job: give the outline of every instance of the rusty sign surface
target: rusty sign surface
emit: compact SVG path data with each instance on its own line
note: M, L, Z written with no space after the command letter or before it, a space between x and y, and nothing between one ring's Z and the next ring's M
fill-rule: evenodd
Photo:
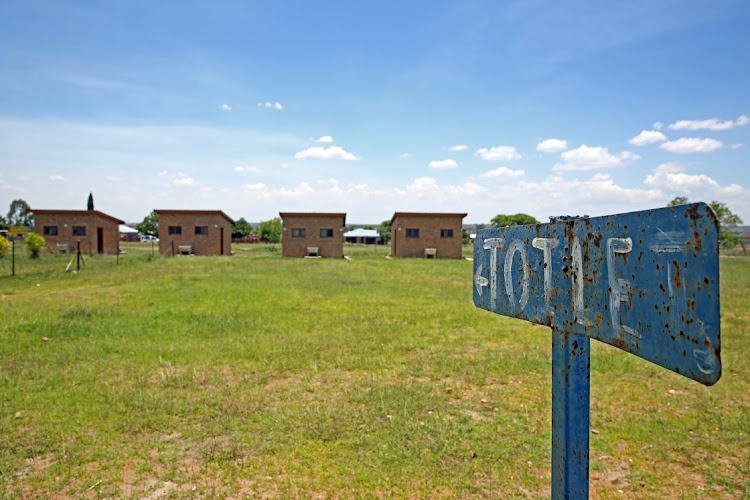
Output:
M721 376L719 296L718 225L714 212L704 202L686 205L592 218L569 219L559 218L547 224L507 227L480 231L474 241L474 302L476 306L496 313L550 326L555 330L576 333L600 340L706 385L713 385Z

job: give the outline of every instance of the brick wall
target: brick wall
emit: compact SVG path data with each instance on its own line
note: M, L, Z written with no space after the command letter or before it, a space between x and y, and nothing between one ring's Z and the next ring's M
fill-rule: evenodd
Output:
M231 255L231 222L221 214L208 212L204 213L199 212L157 211L159 218L159 251L163 254L171 254L173 243L175 255L179 254L179 245L191 245L194 255ZM169 234L169 226L181 227L181 234ZM196 227L206 227L207 234L196 234Z
M103 216L96 212L81 211L59 212L54 211L46 212L34 212L35 218L35 233L45 237L47 252L58 253L58 244L69 245L71 252L75 252L79 240L81 252L88 253L101 253L115 255L119 252L119 221ZM85 228L85 234L73 234L73 227L80 228ZM52 228L56 228L57 234L51 234ZM45 234L45 227L48 227L48 234Z
M462 221L464 214L414 215L407 214L403 215L396 214L393 219L391 230L391 256L396 257L417 257L424 258L426 248L437 248L436 258L453 258L457 259L462 257ZM407 229L419 229L419 237L407 237ZM441 237L441 230L453 230L453 237Z
M282 214L282 230L281 234L282 246L282 256L287 257L306 257L308 247L318 247L320 256L330 258L343 258L343 230L345 218L345 214L334 214L330 215L322 214ZM305 237L292 237L293 229L305 229ZM321 238L320 229L331 229L333 233L332 237Z

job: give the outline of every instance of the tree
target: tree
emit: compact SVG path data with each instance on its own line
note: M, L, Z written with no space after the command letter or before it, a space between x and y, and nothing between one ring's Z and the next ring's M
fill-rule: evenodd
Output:
M9 227L8 223L5 217L1 215L0 216L0 229L8 229Z
M719 223L719 239L721 248L728 249L734 248L738 242L738 236L732 230L736 228L742 221L740 217L732 213L725 203L717 201L713 201L708 204L715 212ZM670 207L687 204L689 199L686 197L676 197L667 205Z
M46 240L42 236L32 233L27 236L25 240L29 253L30 257L35 259L39 257L39 252L46 244Z
M27 202L21 199L18 199L11 202L9 211L7 215L7 224L10 226L26 226L33 229L33 215Z
M500 214L494 217L491 221L492 227L496 228L508 226L515 226L533 224L538 224L539 222L532 216L522 213L519 213L511 215L506 215Z
M232 227L232 238L242 238L247 236L251 234L253 229L249 222L247 222L244 218L240 218Z
M89 210L93 211L94 209L94 203L93 194L90 192L88 199L87 206L87 210Z
M277 243L280 241L281 229L281 219L277 217L268 221L261 222L259 226L259 236L261 240L265 240L271 243Z
M153 211L144 218L142 222L136 224L135 227L141 235L147 235L158 236L158 228L159 218L158 214L154 211Z
M668 207L672 207L682 205L688 204L688 197L678 196L673 199L673 200L669 202Z
M379 233L382 241L387 244L391 239L391 224L390 220L384 220L377 229Z
M5 237L0 236L0 258L4 258L7 253L10 246L10 244L7 239L3 238Z

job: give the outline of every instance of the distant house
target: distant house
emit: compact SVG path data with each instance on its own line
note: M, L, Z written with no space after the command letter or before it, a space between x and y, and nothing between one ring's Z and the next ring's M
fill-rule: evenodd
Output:
M288 212L280 214L282 221L281 239L282 243L282 256L287 257L316 257L343 258L343 231L346 217L346 213L295 213Z
M420 213L396 212L391 219L391 257L462 258L462 221L467 213Z
M220 210L154 210L159 216L159 251L163 254L226 255L231 255L231 226L236 222Z
M360 228L344 233L345 242L349 243L372 244L377 244L380 239L380 235L377 230L367 229L358 229Z
M50 210L34 209L33 211L35 219L35 232L43 236L46 241L47 250L54 253L69 253L77 251L79 241L81 252L116 255L119 251L119 225L125 222L97 210Z
M139 232L135 229L123 224L119 224L119 230L120 240L127 242L135 242L140 241Z

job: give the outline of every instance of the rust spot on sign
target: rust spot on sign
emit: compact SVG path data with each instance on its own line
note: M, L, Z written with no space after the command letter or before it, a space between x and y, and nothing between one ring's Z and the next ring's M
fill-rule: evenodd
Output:
M694 240L693 245L696 250L700 250L702 246L702 240L700 235L697 231L693 230Z
M682 285L682 281L680 271L680 267L679 263L675 260L673 262L673 266L675 270L673 281L676 288L677 289L681 289Z

